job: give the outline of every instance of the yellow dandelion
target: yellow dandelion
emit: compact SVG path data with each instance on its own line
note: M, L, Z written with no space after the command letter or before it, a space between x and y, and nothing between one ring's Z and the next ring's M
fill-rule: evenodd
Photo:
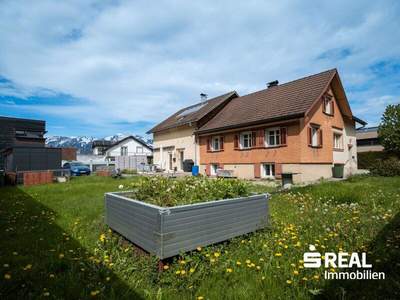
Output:
M214 256L218 258L220 255L220 253L219 252L215 252L214 255Z
M11 275L7 273L4 275L4 277L6 280L10 280L11 279Z
M215 261L215 259L211 258L210 261L212 263L216 262Z
M260 266L256 266L256 269L259 270L262 268Z
M106 281L110 281L110 277L106 277Z
M307 281L308 280L307 277L303 277L302 279L303 281Z
M91 291L90 295L93 297L97 296L100 292L99 290L94 290L96 291Z
M181 270L181 275L185 275L186 273L186 271L185 270Z
M275 256L279 257L282 256L282 253L275 253Z
M169 268L169 266L168 265L164 265L163 268L164 270L168 270Z
M265 276L262 276L261 279L264 280L265 280Z
M247 264L250 264L251 262L248 258L246 261Z
M181 272L182 271L178 270L174 273L177 275L179 275Z
M59 256L60 259L64 258L64 254L62 253L60 253Z
M229 268L227 268L226 271L228 273L232 273L233 271L233 269Z
M190 270L190 273L194 273L195 272L195 268L190 268L189 272Z
M296 270L294 270L293 273L295 275L299 275L299 272Z
M312 277L316 280L319 280L319 275L315 275Z
M288 284L292 284L292 281L290 280L286 280L287 285Z
M187 263L186 262L185 260L182 260L178 263L183 264Z
M104 233L99 236L99 240L102 242L105 242L106 238L106 236Z
M198 250L196 251L201 251L203 249L200 247L195 248Z
M203 296L199 296L198 295L197 300L204 300L204 297Z
M236 265L240 266L242 264L240 263L242 262L238 261L237 260Z

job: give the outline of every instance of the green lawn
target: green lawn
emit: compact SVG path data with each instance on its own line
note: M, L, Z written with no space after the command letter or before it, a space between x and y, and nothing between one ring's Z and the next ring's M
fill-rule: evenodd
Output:
M134 179L117 180L100 177L77 178L66 184L55 184L31 187L0 188L0 299L11 298L32 298L79 299L83 298L132 299L195 299L200 296L206 299L307 299L315 297L347 299L360 298L400 298L400 178L360 177L343 182L325 183L314 186L295 189L286 193L274 194L270 202L271 218L271 228L249 235L234 239L229 242L201 249L170 261L167 270L161 273L157 272L156 259L136 250L116 234L110 232L103 223L104 205L104 192L117 191L120 184L127 185ZM386 281L325 281L322 277L323 269L304 269L302 265L303 253L308 250L309 244L315 245L320 252L355 251L368 251L368 258L376 270L383 270L386 274ZM261 192L263 188L258 186L253 189Z

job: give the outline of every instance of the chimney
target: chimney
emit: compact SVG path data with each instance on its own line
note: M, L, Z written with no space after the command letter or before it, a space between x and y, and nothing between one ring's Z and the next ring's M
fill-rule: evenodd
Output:
M270 88L278 85L279 83L279 81L277 80L273 81L267 83L267 88Z
M207 97L208 95L204 93L202 93L200 94L201 100L202 101L206 101L207 99Z

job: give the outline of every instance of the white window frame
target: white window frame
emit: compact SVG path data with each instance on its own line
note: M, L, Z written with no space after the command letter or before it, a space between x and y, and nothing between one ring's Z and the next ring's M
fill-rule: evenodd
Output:
M262 164L261 165L261 177L264 178L269 178L274 179L275 177L276 172L275 168L275 164L273 163L264 163ZM267 170L269 171L267 174Z
M136 146L136 153L143 153L144 151L144 150L143 146Z
M333 98L328 98L328 97L324 99L325 113L329 115L333 115L333 108L332 110L333 102Z
M210 167L210 174L211 176L215 176L217 175L218 165L219 164L211 164Z
M319 145L319 127L315 126L311 126L311 146L314 147L318 147Z
M126 146L121 146L120 151L121 156L127 156L128 154L128 147Z
M241 132L240 135L240 148L243 149L248 149L252 148L252 133L251 131L247 131L245 132ZM248 136L248 145L246 148L244 145L244 136Z
M221 150L221 141L220 136L213 136L211 139L211 151L217 151Z
M343 139L343 134L342 132L334 131L333 134L333 148L336 150L344 150ZM339 137L338 139L336 138L337 136Z
M266 147L275 147L281 145L281 132L280 127L276 127L272 128L267 128L265 131L265 136L264 138ZM270 143L270 133L273 133L273 143Z

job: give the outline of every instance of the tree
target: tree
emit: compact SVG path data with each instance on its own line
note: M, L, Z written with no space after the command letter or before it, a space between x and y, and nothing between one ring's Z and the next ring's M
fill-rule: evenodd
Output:
M378 130L378 135L380 140L386 151L393 152L400 156L400 104L396 104L394 105L388 105L386 108L381 120Z

